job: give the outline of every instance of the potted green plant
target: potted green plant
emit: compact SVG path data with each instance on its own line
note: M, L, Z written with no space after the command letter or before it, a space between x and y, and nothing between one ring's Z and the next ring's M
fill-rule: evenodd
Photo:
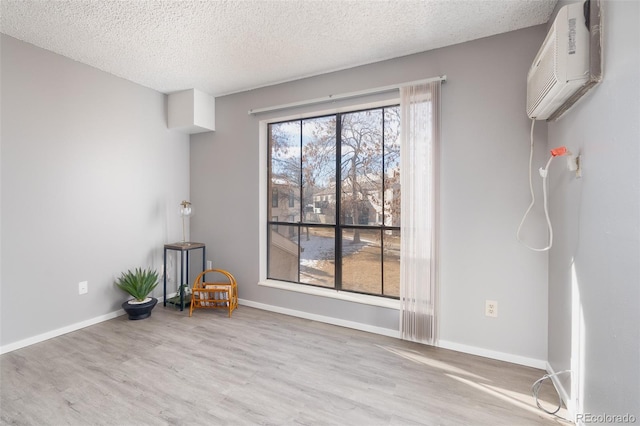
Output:
M129 316L130 320L144 319L150 316L152 310L157 303L157 299L148 295L155 289L158 284L158 273L150 268L147 269L137 268L132 271L130 270L124 271L115 283L118 287L134 298L123 302L122 307Z

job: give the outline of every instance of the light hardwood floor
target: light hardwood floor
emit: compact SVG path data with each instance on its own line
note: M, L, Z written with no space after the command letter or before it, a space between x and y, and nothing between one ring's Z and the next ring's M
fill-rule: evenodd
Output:
M39 425L439 425L553 425L569 423L536 409L529 387L544 371L412 343L377 335L240 306L230 320L224 311L196 311L191 319L188 313L159 305L148 320L128 321L124 316L0 356L0 424ZM542 398L553 403L556 398L549 385Z

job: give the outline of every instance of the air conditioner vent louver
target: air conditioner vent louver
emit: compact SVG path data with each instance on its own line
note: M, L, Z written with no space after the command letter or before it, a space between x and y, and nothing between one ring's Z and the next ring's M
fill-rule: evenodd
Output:
M553 29L549 34L549 42L539 56L536 72L532 76L529 82L529 91L527 99L527 113L530 117L531 114L541 103L555 85L559 83L556 73L557 61L556 35Z

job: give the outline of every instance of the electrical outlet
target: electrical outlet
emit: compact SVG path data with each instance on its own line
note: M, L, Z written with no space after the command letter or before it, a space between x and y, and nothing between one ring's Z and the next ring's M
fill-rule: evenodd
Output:
M78 292L79 290L79 295L87 294L88 292L88 281L83 281L79 283Z
M207 266L206 270L207 269L212 269L212 262L211 260L207 260L206 264Z
M490 300L486 300L485 303L485 315L489 317L498 317L498 305L497 301Z

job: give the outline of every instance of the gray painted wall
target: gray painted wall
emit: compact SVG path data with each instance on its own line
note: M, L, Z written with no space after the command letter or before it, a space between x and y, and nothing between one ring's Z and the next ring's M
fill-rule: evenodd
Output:
M128 296L113 286L114 279L121 271L138 266L159 268L162 264L162 244L182 238L178 203L189 195L189 137L166 128L166 97L162 94L9 37L1 35L1 123L1 198L2 206L1 229L2 258L1 279L1 345L7 345L117 311ZM78 296L78 282L89 281L89 294Z
M191 175L191 198L197 212L191 221L194 238L206 243L214 265L232 271L238 280L240 297L247 300L394 330L398 329L398 311L259 286L259 246L258 241L259 217L259 120L303 111L299 110L253 116L246 114L249 109L281 104L447 74L448 80L442 90L441 209L441 339L454 345L478 348L546 361L547 350L547 255L528 251L516 242L515 232L529 201L527 174L530 123L525 112L526 73L546 33L544 25L441 49L315 77L218 98L216 102L217 132L192 136ZM543 244L545 233L539 210L524 231L531 244ZM542 123L535 132L539 143L535 160L542 161L546 144L546 126ZM493 319L484 316L485 299L498 300L500 317Z
M579 398L578 412L612 415L630 413L640 419L640 316L638 308L640 298L640 86L638 79L640 72L640 3L628 1L607 1L603 3L604 65L604 80L563 117L558 122L549 124L548 147L566 145L572 151L582 155L583 179L576 179L566 172L563 163L554 164L551 173L551 212L556 231L555 244L550 253L549 278L549 361L554 370L559 371L571 368L572 344L572 318L582 316L582 350L573 351L576 360L580 360L582 366L574 371L578 387L572 399ZM572 311L573 295L579 302L579 309ZM571 385L566 377L562 382L568 393ZM578 292L572 293L572 279L576 283Z

